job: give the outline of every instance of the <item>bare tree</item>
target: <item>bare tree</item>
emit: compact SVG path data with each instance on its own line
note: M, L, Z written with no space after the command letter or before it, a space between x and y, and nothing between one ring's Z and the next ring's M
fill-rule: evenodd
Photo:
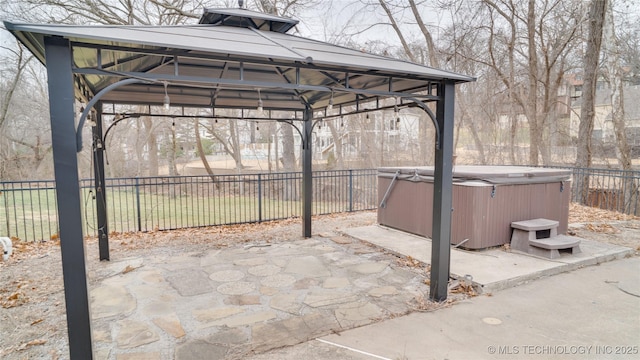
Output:
M147 144L148 158L148 176L159 176L159 166L158 151L157 138L156 134L154 130L154 125L150 116L143 116L142 119L142 123L145 130L146 140Z
M616 36L614 16L613 1L610 1L607 7L604 25L603 35L605 42L604 46L606 54L607 60L605 65L611 91L611 116L613 124L619 164L623 170L632 170L631 152L626 135L623 77L620 60L620 47L618 37ZM638 187L637 182L629 176L623 179L624 183L623 187L624 193L622 194L625 208L624 210L630 212L632 208L632 200L635 192L637 195Z
M579 1L562 1L556 0L534 1L483 0L478 4L462 0L451 2L456 9L450 31L454 31L455 48L460 58L477 62L486 68L479 71L485 77L497 77L503 84L493 90L495 94L506 93L502 114L511 116L511 162L516 161L513 152L517 130L517 120L520 114L525 117L529 126L529 163L538 165L541 156L543 164L551 163L549 128L556 120L557 93L577 44L576 39L585 17L582 5ZM483 43L485 50L465 52L478 42Z
M611 91L612 119L618 153L618 159L623 170L631 170L631 153L628 144L625 129L624 95L623 78L620 60L618 40L615 31L615 27L613 7L610 1L606 13L606 18L604 28L605 49L607 57L606 66Z
M2 69L2 76L3 80L2 84L3 88L2 95L0 99L0 128L1 130L7 118L7 116L12 100L29 63L33 57L33 55L25 56L24 49L16 40L16 44L15 48L0 46L0 49L8 52L2 62L4 64L10 64L6 69Z
M206 171L213 181L215 181L214 173L208 162L202 143L200 132L199 123L200 119L194 119L194 131L195 135L197 152L204 166Z
M51 143L48 133L48 110L43 100L47 98L47 91L45 87L41 86L42 74L31 62L32 56L27 56L22 47L18 45L14 48L2 47L2 58L0 72L0 179L18 179L26 177L46 176L51 173L51 166L44 168L45 161L50 153Z
M202 121L199 123L210 135L214 137L223 148L225 152L233 158L235 165L237 171L241 171L244 167L242 161L240 141L238 137L239 132L238 129L238 120L231 118L224 121L210 120L206 122Z
M607 0L592 0L590 6L589 17L588 21L589 25L589 32L586 50L584 56L584 68L583 77L582 100L580 115L579 135L578 136L580 140L577 145L576 167L590 167L592 162L592 135L594 123L596 85L598 78L598 67L600 56L600 50L602 42L603 25L605 16L605 10L607 6Z

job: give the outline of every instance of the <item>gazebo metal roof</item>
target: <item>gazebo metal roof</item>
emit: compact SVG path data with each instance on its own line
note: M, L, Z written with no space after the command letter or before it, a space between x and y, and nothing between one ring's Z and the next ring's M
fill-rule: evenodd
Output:
M149 82L123 86L104 95L102 101L129 104L162 105L164 93L162 80L169 82L168 91L172 105L181 106L233 108L255 108L258 100L257 89L261 89L261 96L266 110L302 110L309 106L313 109L325 108L333 95L333 106L360 104L375 97L427 93L431 84L445 79L460 82L473 81L471 77L287 34L233 26L203 24L174 26L88 26L25 24L5 22L5 26L17 37L45 64L44 38L50 36L62 37L70 41L74 71L89 97L123 78L138 78Z
M172 107L256 109L260 103L266 112L259 119L284 121L296 127L302 138L303 237L311 237L312 166L311 138L316 118L362 112L388 107L379 101L394 97L393 106L417 106L427 112L436 129L432 257L430 298L437 300L446 300L449 275L454 103L455 84L475 80L471 77L288 34L298 21L241 9L211 9L204 12L199 24L172 26L79 26L4 22L6 28L28 48L47 68L48 75L52 141L67 314L71 359L92 359L91 333L82 226L82 216L76 153L81 147L80 129L92 107L96 113L96 121L92 129L100 258L109 260L104 177L103 103L147 105L151 116L152 105L162 105L169 99ZM87 104L77 124L74 103L76 99ZM428 101L435 103L435 113L426 105Z

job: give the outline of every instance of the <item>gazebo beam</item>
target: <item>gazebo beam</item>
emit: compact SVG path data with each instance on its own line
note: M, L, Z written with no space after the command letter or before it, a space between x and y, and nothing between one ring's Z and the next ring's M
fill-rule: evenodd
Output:
M448 287L448 282L450 274L450 248L452 201L453 180L452 173L453 164L454 124L454 109L455 83L447 80L439 85L438 94L441 99L437 102L436 115L436 120L440 133L440 142L436 145L435 154L433 208L433 225L431 251L430 299L436 301L443 301L447 299Z
M72 69L71 49L68 40L56 37L46 36L45 41L45 53L47 66L51 130L59 229L69 345L70 359L93 359L90 308L86 273L84 241L82 227L82 217L75 135L74 88Z
M96 124L92 127L93 141L92 152L94 168L94 184L96 204L97 227L99 246L99 260L110 260L109 252L107 211L106 198L105 169L104 163L103 122L103 104L100 100L95 106L96 112Z
M166 74L154 74L142 72L122 72L114 73L97 69L77 68L73 70L75 74L87 75L104 76L137 79L143 82L161 83L163 81L168 81L170 86L180 85L180 82L185 82L207 86L212 88L216 86L241 86L247 89L274 89L296 91L313 91L343 93L348 93L372 97L380 96L385 97L394 97L403 98L409 96L429 100L437 100L439 97L428 94L407 93L403 91L391 91L349 87L333 87L325 85L315 85L303 84L299 82L295 83L263 81L242 79L236 79L212 77ZM412 92L418 89L412 88ZM195 87L195 85L187 85L188 86ZM362 101L369 101L365 99Z
M302 181L303 203L303 212L302 227L303 237L308 238L312 236L312 220L312 181L312 141L313 119L313 110L308 108L304 112L304 124L302 130L302 167L303 177Z

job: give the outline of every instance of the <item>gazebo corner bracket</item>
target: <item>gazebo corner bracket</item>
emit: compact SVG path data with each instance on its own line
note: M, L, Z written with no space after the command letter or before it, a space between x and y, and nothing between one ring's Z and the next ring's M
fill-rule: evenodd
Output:
M418 99L414 97L406 97L406 99L410 100L427 113L433 124L436 133L435 146L436 150L441 150L441 130L439 126L435 115L431 109L423 102Z
M87 117L91 110L98 102L104 95L117 88L123 86L136 83L146 83L150 82L138 79L124 79L110 85L106 87L99 92L88 102L81 115L77 125L76 134L76 150L78 153L82 151L83 146L82 133L82 129Z

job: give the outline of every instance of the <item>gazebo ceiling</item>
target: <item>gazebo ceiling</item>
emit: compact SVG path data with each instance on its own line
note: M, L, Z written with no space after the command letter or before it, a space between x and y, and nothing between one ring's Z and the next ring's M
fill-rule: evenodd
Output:
M331 101L334 106L362 104L377 98L395 96L401 98L410 95L426 100L435 98L435 83L445 80L460 82L474 81L472 77L368 53L284 33L297 24L295 20L257 13L243 9L206 9L200 24L171 26L80 26L4 22L6 27L45 64L44 39L47 35L67 38L71 44L77 96L88 100L106 87L125 78L137 78L144 82L122 86L102 96L102 101L123 104L162 105L166 89L172 106L255 109L260 98L264 109L283 110L324 109Z

